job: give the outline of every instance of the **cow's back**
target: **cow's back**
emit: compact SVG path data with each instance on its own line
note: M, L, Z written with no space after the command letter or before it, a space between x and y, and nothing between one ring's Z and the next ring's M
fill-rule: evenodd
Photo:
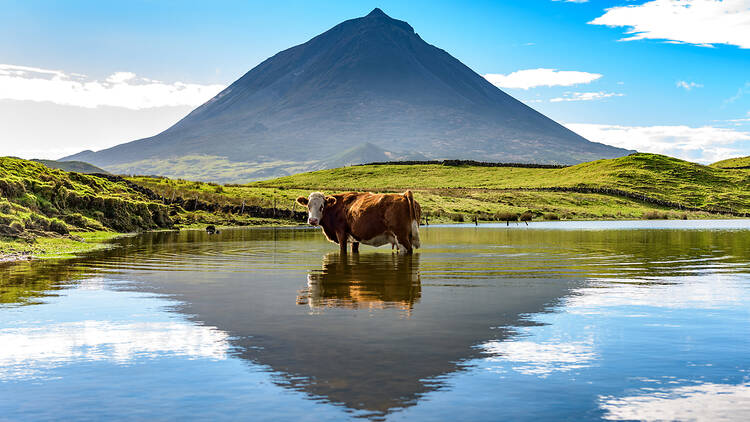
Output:
M353 237L366 243L370 239L377 238L387 233L395 233L403 237L409 235L411 227L410 201L402 194L383 194L361 193L355 197L349 196L344 197L345 210L349 227Z

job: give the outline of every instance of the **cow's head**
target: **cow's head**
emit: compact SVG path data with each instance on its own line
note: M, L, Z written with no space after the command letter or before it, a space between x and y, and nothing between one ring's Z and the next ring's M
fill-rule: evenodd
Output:
M297 198L296 202L308 208L308 223L314 226L318 225L322 219L325 208L332 206L336 203L336 198L330 196L326 196L319 192L312 192L307 199L301 196Z

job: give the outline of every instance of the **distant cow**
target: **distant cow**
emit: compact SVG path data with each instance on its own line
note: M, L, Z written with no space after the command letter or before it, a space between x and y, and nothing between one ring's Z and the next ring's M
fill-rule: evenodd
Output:
M409 190L402 194L381 194L350 192L326 196L319 192L310 193L309 198L297 197L297 203L308 207L308 223L315 226L320 225L327 239L340 245L341 253L346 253L348 241L352 243L352 252L358 253L359 243L377 247L389 243L398 248L399 252L412 253L414 248L420 248L419 227L421 209Z

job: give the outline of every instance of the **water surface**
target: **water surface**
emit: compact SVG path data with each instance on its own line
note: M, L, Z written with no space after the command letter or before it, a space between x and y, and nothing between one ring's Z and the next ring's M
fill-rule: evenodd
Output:
M750 271L750 223L745 220L712 221L559 223L421 228L424 247L412 257L395 255L388 249L363 247L360 255L343 256L314 229L238 229L211 236L199 231L148 234L117 240L118 248L67 261L39 261L0 268L0 420L239 420L337 420L362 417L379 420L601 420L745 420L750 411Z

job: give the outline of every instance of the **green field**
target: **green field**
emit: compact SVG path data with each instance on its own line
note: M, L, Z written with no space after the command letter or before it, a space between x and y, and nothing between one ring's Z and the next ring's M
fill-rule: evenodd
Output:
M425 213L436 221L466 221L477 217L481 220L503 220L506 214L519 214L530 211L535 219L706 218L710 216L729 216L750 212L750 172L719 169L656 154L635 154L627 157L596 161L559 169L537 168L391 164L354 166L306 173L242 185L219 185L161 178L136 177L129 179L163 195L201 198L206 201L233 204L243 203L283 209L301 208L293 203L296 197L317 190L329 193L348 191L400 192L406 189L413 190ZM591 190L617 190L600 193Z
M750 169L750 155L745 157L732 158L728 159L719 161L710 165L713 167L722 168L735 169L743 167Z

